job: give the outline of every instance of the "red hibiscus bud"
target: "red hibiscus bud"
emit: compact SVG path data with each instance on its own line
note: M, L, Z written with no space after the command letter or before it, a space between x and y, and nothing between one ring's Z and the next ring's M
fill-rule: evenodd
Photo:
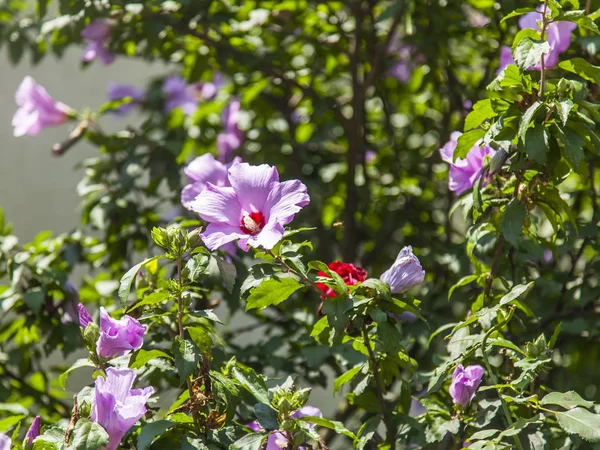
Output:
M367 272L362 267L358 267L350 263L346 263L339 261L334 261L328 265L328 268L339 275L344 281L347 286L355 285L363 281L367 278ZM338 296L333 289L323 283L316 283L316 285L324 294L323 299L335 297ZM330 278L328 274L322 271L317 274L321 277ZM321 308L322 310L322 303L317 311L318 315L322 315Z

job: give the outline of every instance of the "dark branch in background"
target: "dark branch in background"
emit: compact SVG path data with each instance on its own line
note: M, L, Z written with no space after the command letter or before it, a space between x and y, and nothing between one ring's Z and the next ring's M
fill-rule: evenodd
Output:
M376 51L373 59L371 62L371 71L366 75L364 86L365 90L372 86L379 75L380 74L385 57L388 53L390 46L395 35L396 30L400 23L404 14L404 9L407 2L402 0L402 3L395 15L385 40L378 50Z
M371 17L371 27L375 28L373 10L365 12L360 5L354 9L355 21L354 39L349 53L353 96L351 101L353 113L350 123L350 127L346 130L348 145L346 183L346 201L344 213L343 259L349 262L354 261L358 253L359 240L356 219L359 203L359 192L356 183L356 167L359 162L359 154L362 154L363 165L365 160L366 149L364 140L366 135L367 123L365 104L368 89L374 85L376 78L380 75L384 61L396 31L403 17L405 1L395 15L385 40L379 48L375 49L374 55L370 63L371 67L369 72L365 74L362 84L360 79L361 65L361 45L363 41L363 24L366 16ZM365 183L366 189L369 183Z
M565 305L566 295L568 290L567 285L571 280L575 272L577 264L582 256L586 246L590 243L590 238L585 238L582 243L576 255L571 257L571 265L570 269L562 286L561 290L556 306L555 310L555 314L560 315L564 309Z
M346 194L344 214L344 230L343 259L349 262L354 262L357 252L358 245L356 215L358 209L359 193L356 184L356 166L358 162L358 153L363 144L365 100L365 92L361 83L360 76L361 65L360 60L364 14L361 3L354 9L355 22L354 37L349 51L350 67L352 82L352 117L350 121L350 126L346 133L348 141L346 184Z
M484 293L484 298L488 300L490 293L494 278L497 273L497 271L504 246L505 240L503 235L499 235L496 242L495 251L493 259L489 276L486 282Z

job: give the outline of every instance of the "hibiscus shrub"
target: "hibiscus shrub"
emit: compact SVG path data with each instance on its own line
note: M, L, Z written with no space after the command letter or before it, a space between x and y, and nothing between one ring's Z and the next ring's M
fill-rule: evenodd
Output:
M45 91L44 80L26 77L16 91L15 136L38 136L40 149L59 157L85 139L98 148L97 156L81 161L81 221L70 231L56 235L43 231L29 243L21 243L0 213L0 450L200 449L267 450L329 449L600 449L600 389L595 364L600 353L599 204L600 103L599 27L600 0L471 0L227 1L151 0L146 2L37 0L35 12L27 1L0 1L0 40L15 65L28 53L36 65L52 52L59 57L71 46L79 47L83 66L109 64L127 57L165 63L164 73L144 87L109 83L107 103L79 112ZM42 141L45 127L62 127L66 139L56 144ZM117 133L108 133L100 124L135 112Z

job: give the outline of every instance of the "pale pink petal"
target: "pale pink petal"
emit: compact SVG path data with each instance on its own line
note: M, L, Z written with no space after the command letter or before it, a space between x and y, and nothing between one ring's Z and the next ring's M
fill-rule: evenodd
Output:
M205 188L195 200L190 203L190 209L199 214L201 218L209 222L217 222L226 223L233 226L240 226L242 211L236 193L232 187L218 187L208 183Z
M223 246L224 245L237 239L242 239L247 240L247 235L241 232L240 227L233 226L225 223L214 222L208 224L205 231L200 235L207 248L214 250ZM245 251L248 251L247 246ZM241 244L239 248L242 248Z
M279 180L277 169L273 166L266 165L252 166L247 163L239 163L232 166L229 170L229 181L239 200L241 208L247 212L258 211L264 214L269 212L264 210L265 203L274 182Z
M288 225L293 219L295 214L310 202L310 198L307 192L306 186L299 180L293 180L274 184L272 189L269 193L265 206L265 211L267 212L266 221L275 220L282 225Z

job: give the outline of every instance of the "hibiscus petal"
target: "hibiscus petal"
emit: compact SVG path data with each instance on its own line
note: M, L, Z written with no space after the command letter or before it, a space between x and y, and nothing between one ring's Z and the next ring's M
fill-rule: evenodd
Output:
M269 221L275 220L282 225L288 225L293 219L295 214L310 202L310 198L307 192L307 188L300 180L291 180L284 182L274 184L271 191L268 196L265 205L266 220Z
M229 180L233 189L238 196L241 208L247 212L258 211L266 215L268 212L264 211L265 203L274 183L279 181L278 173L275 167L264 164L257 166L252 166L247 163L233 164L229 171Z
M232 226L239 227L241 220L242 211L236 193L232 187L219 187L207 182L205 189L190 204L190 209L199 214L201 218L209 222L219 222L228 224Z
M204 243L210 250L214 250L223 246L224 245L237 239L246 239L246 235L241 232L239 226L235 226L224 223L214 222L208 225L204 233L200 235ZM245 251L248 251L247 246Z

